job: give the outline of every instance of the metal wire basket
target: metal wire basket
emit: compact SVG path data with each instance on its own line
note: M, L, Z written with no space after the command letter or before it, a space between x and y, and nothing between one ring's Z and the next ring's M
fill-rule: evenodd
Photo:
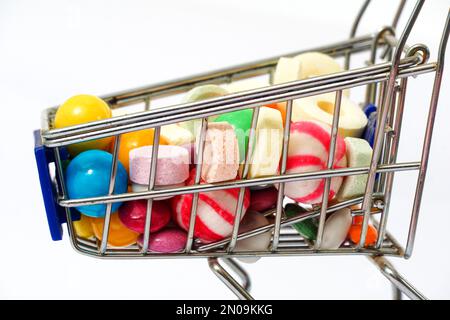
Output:
M436 62L428 62L430 54L427 46L420 44L407 46L406 42L425 0L418 0L400 37L396 38L395 29L406 1L401 1L391 26L382 28L379 32L356 37L357 27L370 2L366 0L353 25L349 39L321 47L283 55L292 56L308 51L319 51L335 57L344 57L347 71L252 90L197 102L181 104L150 110L151 100L182 93L200 84L221 84L263 75L271 77L279 57L272 58L191 77L116 93L102 97L114 109L142 103L144 111L60 129L52 129L56 107L44 110L41 130L35 132L36 142L35 151L48 220L53 240L62 239L62 224L66 222L72 245L76 251L92 257L117 259L140 258L208 258L211 269L239 298L251 299L249 276L232 258L244 257L318 255L367 255L394 285L397 298L403 293L412 298L426 298L405 280L383 256L410 257L412 253L429 155L434 122L443 72L445 51L450 29L450 13L447 17ZM369 166L333 169L334 153L330 151L326 170L286 175L287 152L293 99L336 91L330 150L335 150L342 91L354 87L366 87L365 103L373 103L379 107L372 159ZM260 178L247 178L250 150L246 155L243 177L236 181L199 185L207 117L233 111L250 108L254 109L248 146L251 151L260 107L270 103L286 102L286 113L280 171L278 175ZM63 176L62 147L75 143L111 136L115 137L113 159L110 178L109 195L96 198L68 199ZM199 118L202 122L200 137L197 141L197 172L194 185L158 190L154 188L157 155L161 126ZM153 198L177 195L188 193L194 194L186 247L183 252L167 254L148 252ZM329 194L331 177L342 177L368 174L365 195L329 206L327 197L323 197L322 203L311 210L287 219L283 213L284 184L288 182L315 179L325 179L324 194ZM396 161L408 80L414 76L434 72L435 76L420 161L404 162ZM121 134L146 128L154 128L153 155L150 170L150 183L148 191L113 194ZM194 239L195 219L199 192L240 188L232 235L224 240L203 244ZM122 248L109 247L108 242L112 203L147 198L148 203L143 247L133 246ZM395 171L419 171L405 250L386 230ZM245 188L277 183L279 185L277 208L265 214L274 216L274 223L238 235ZM362 210L352 210L352 216L363 216L361 239L357 245L346 242L336 250L320 249L326 214L361 203ZM81 239L74 231L73 222L76 218L74 207L93 204L107 204L102 241ZM262 251L238 252L234 250L237 241L263 233L269 231L273 233L270 247ZM290 225L313 217L319 217L317 242L313 245L294 232ZM365 52L370 54L367 66L349 70L351 57ZM375 246L364 246L370 219L379 231ZM241 283L232 277L220 262L219 258L241 278ZM384 62L376 63L377 53L382 49ZM50 162L55 164L55 177L49 169Z

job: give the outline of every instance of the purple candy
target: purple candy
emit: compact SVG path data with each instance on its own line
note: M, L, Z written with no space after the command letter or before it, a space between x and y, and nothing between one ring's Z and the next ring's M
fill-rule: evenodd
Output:
M160 231L150 234L150 237L148 251L156 252L161 253L173 253L182 251L185 248L187 239L187 233L179 228L167 228ZM137 238L137 243L142 247L144 234L142 234Z

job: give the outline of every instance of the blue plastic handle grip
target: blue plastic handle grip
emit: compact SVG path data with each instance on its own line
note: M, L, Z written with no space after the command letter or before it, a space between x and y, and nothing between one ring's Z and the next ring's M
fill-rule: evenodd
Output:
M67 221L64 208L57 204L57 194L56 189L52 181L49 168L49 164L55 162L53 150L42 145L42 141L39 130L34 130L34 136L35 144L34 151L39 177L41 189L49 227L52 239L56 241L62 240L63 232L62 224ZM65 161L68 157L67 152L61 152L61 159ZM72 216L74 220L79 219L79 215L76 214ZM75 209L70 212L73 214Z

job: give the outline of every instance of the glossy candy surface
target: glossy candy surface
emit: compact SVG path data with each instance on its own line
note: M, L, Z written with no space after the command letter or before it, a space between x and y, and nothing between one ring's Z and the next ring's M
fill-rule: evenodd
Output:
M182 251L185 247L187 239L187 234L185 231L178 228L171 227L171 228L164 229L150 235L148 251L163 253L173 253ZM143 233L137 239L138 244L142 247L143 241Z
M129 201L123 204L119 209L119 217L121 221L125 226L134 231L140 233L144 233L145 229L145 223L147 208L147 200L136 200L132 201ZM153 201L152 205L151 222L150 232L154 232L159 230L169 223L171 215L171 210L169 205L164 201Z
M62 128L98 120L107 119L111 117L112 113L107 103L96 96L83 94L74 96L65 101L62 105L60 105L55 115L54 124L54 128ZM94 149L109 150L108 149L112 140L111 136L106 138L100 139L69 145L67 148L70 154L74 156L86 150Z
M111 216L109 232L108 239L108 244L115 247L125 247L136 243L139 234L129 229L121 222L117 213L113 213ZM94 231L95 237L101 241L102 239L104 223L104 218L91 218L93 231Z
M123 165L129 173L129 154L131 150L139 147L152 145L154 136L154 129L146 129L127 133L121 135L119 150L119 160ZM165 144L165 141L160 141L160 144ZM112 144L112 149L114 144Z
M91 223L92 222L90 217L83 215L81 215L80 220L76 221L73 221L74 230L77 236L82 237L80 238L88 239L94 236L94 234Z
M69 199L76 199L103 196L108 194L112 161L112 155L106 151L96 150L89 150L81 153L70 162L65 172L66 183ZM125 169L119 161L117 167L117 172L115 182L114 194L119 194L127 192L127 174ZM78 211L88 216L95 217L104 217L106 210L106 204L96 204L76 207ZM121 202L112 203L112 212L116 211L120 206Z

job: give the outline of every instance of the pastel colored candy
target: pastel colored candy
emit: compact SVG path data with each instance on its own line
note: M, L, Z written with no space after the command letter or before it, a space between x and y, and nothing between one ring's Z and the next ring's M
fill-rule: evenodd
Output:
M143 192L148 191L148 185L145 185L133 183L131 185L131 192ZM172 188L181 187L185 185L184 181L183 183L171 185L167 185L162 187L160 186L155 186L154 189L155 190L167 189ZM161 200L165 200L173 197L171 196L165 196L167 197L161 197L155 198L153 199L158 201Z
M199 193L199 196L194 234L195 237L200 239L204 242L208 242L220 240L230 235L232 231L239 190L238 188ZM190 216L193 196L192 194L183 194L175 196L171 199L172 211L174 215L174 221L183 229L187 231L189 227ZM249 206L250 198L249 190L246 190L244 195L243 210L243 218ZM191 170L190 178L187 182L188 186L194 183L195 169Z
M130 229L138 233L145 233L145 224L147 208L147 200L135 200L133 201L128 201L121 206L119 210L119 218L124 225ZM152 206L151 221L150 232L154 232L160 230L169 223L171 216L171 210L169 205L164 201L153 201Z
M328 55L318 52L305 52L294 57L300 64L300 74L299 79L304 79L335 73L343 71L342 67L340 66L338 62Z
M214 122L212 123L208 123L208 127L206 133L203 155L203 161L201 175L202 179L208 183L211 183L232 180L236 178L239 167L239 149L236 135L233 127L228 122Z
M333 250L338 249L345 240L347 236L349 230L352 224L352 219L351 210L348 208L344 208L337 211L327 218L325 222L322 241L320 249L329 250Z
M124 165L125 169L129 172L129 152L133 149L144 146L148 146L153 144L154 133L154 129L146 129L142 130L126 133L121 135L118 157L120 162ZM111 144L111 149L114 147L114 143ZM162 141L160 141L161 144L166 144ZM110 150L112 154L113 150Z
M286 173L299 173L325 170L327 167L329 145L331 138L331 127L325 124L315 121L300 121L291 123ZM311 180L290 182L285 184L285 195L294 200L301 203L312 204L321 203L323 194L325 181L324 179L315 179ZM337 138L333 168L339 168L346 167L347 162L346 157L346 149L344 140L338 134ZM331 179L329 198L331 200L338 191L342 182L342 177L335 177Z
M228 94L227 90L220 86L212 84L206 84L208 85L203 85L195 87L187 92L182 102L185 103L194 102L223 96ZM196 137L201 127L201 119L196 119L194 120L186 121L179 123L180 126L188 130ZM214 121L215 116L207 118L210 121Z
M248 144L248 136L251 125L253 110L251 109L245 109L243 110L235 111L219 115L213 122L227 122L233 126L238 140L239 148L239 154L240 162L244 161L246 153L246 147Z
M174 253L182 251L185 248L187 239L187 233L183 230L176 228L171 227L171 228L164 229L150 235L148 250L149 252L168 253ZM143 243L143 239L144 235L142 234L137 238L137 243L142 247Z
M335 92L299 99L294 101L292 117L292 121L309 120L317 120L332 126L335 103ZM367 124L367 118L362 110L358 106L346 97L342 97L339 120L339 134L343 137L361 137L362 134Z
M250 197L251 201L250 203L249 210L260 212L264 212L270 209L275 208L277 201L278 194L278 190L274 187L267 188L256 190L250 190Z
M158 154L156 172L155 185L160 186L170 185L182 183L189 177L189 154L186 149L179 146L164 145L160 145L158 149ZM145 185L149 185L150 165L152 157L152 146L147 146L130 150L130 180L134 183Z
M222 85L222 87L228 91L230 93L236 93L249 90L265 87L270 85L267 79L263 78L249 78L251 79L246 79L242 80L234 81L228 84Z
M108 238L108 244L114 247L125 247L136 243L139 234L131 230L121 223L118 213L112 213L111 216ZM104 218L92 218L91 220L94 233L95 237L101 241L103 237Z
M290 57L281 57L278 61L273 77L273 84L279 84L293 81L297 80L302 79L302 73L301 62L299 59Z
M88 239L94 236L94 234L91 223L91 218L87 216L83 215L81 215L80 220L76 221L73 221L74 230L76 235L82 238L87 239Z
M346 146L346 152L348 167L362 167L370 165L372 153L372 149L366 140L357 138L348 137L344 139ZM351 175L345 177L342 185L336 198L341 201L346 200L363 195L364 194L367 180L367 175Z
M65 175L67 190L69 199L76 199L103 196L108 195L112 160L112 155L106 151L96 150L89 150L81 153L72 160L67 167ZM115 180L114 194L119 194L127 192L127 173L120 161L117 164L117 172ZM88 216L95 217L104 217L106 210L106 204L97 204L95 205L88 205L76 207L78 211ZM112 212L116 211L122 203L118 202L112 204Z
M184 145L192 143L194 140L194 136L191 131L185 128L175 124L169 124L171 125L162 126L160 136L162 140L165 144L172 145Z
M260 107L256 129L255 142L250 165L249 176L251 178L274 175L277 173L282 150L283 134L283 124L280 112L275 109L264 107Z
M258 235L237 241L235 248L235 252L258 251L265 251L269 247L272 235L272 231L268 231ZM253 211L249 211L241 222L238 234L253 230L257 228L265 226L269 224L268 220L263 214ZM253 263L259 260L259 257L238 257L239 260L246 263Z

